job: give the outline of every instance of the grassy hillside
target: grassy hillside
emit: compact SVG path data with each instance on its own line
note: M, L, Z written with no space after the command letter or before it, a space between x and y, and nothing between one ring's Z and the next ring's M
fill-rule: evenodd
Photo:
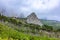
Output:
M29 34L25 34L14 29L10 27L8 27L8 26L1 23L0 24L0 40L60 40L59 38L50 38L46 36L34 36Z
M52 26L44 25L42 27L38 25L32 24L30 24L26 23L25 19L13 18L14 17L9 18L5 16L1 16L0 14L0 40L59 40L60 38L59 39L60 34L59 30L60 32L60 28L58 31L58 32L52 29L54 28ZM56 33L56 34L55 35L55 33Z

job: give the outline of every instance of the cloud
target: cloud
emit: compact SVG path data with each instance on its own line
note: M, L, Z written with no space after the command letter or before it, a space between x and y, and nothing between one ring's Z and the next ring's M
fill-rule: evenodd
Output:
M49 0L49 1L48 0L23 0L24 3L21 4L26 5L24 7L26 6L28 8L28 10L26 10L27 11L29 10L29 11L40 12L40 13L45 13L46 12L49 11L59 6L59 3L60 1L59 0ZM21 9L24 9L20 7ZM23 7L23 6L22 6Z
M12 15L12 13L13 13L14 16L14 14L17 15L15 14L19 15L20 13L24 13L26 16L30 14L32 12L36 12L36 13L40 19L40 16L42 19L42 16L47 18L47 17L51 19L55 19L56 18L56 19L60 17L58 15L60 14L60 10L59 12L60 8L60 0L0 0L0 8L3 7L4 8L5 7L8 13L5 14ZM58 16L59 17L53 17L54 15ZM53 15L52 17L50 16ZM56 8L57 8L57 9L56 10ZM10 12L10 13L9 14L9 12ZM47 14L48 14L48 15L47 16ZM12 12L12 11L13 11L13 12Z
M32 9L38 10L39 8L41 10L52 9L58 6L59 4L59 0L48 0L50 1L46 0L27 0L29 1L25 2L26 4L24 5L30 5L28 6Z
M53 9L59 6L59 2L60 2L59 0L0 0L1 3L0 4L2 4L6 7L8 8L12 8L16 9L14 8L18 9L16 10L23 9L22 7L26 8L22 11L24 11L27 7L29 9L25 11L31 10L30 11L34 10L35 12L35 10L38 11L38 10L42 11L46 11L52 9Z

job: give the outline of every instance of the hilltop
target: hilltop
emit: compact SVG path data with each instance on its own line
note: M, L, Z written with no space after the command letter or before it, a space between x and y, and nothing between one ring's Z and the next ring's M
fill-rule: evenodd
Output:
M43 25L39 19L38 18L37 16L34 12L32 13L28 16L27 17L27 23L37 24L38 25L42 26Z

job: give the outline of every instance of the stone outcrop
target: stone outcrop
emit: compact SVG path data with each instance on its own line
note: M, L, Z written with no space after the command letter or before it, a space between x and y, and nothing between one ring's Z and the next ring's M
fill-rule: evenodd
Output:
M43 25L38 18L34 12L32 13L28 16L27 17L27 23L37 24L38 25L42 26Z

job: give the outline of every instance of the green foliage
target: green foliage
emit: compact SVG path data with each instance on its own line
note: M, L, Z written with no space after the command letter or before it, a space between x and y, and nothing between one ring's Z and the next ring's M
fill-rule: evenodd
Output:
M51 31L53 31L53 27L52 26L44 25L43 24L42 30Z
M59 32L60 32L60 28L56 30L58 31Z
M29 24L19 19L11 18L5 17L7 16L2 16L0 14L1 17L0 18L1 22L2 20L3 22L4 23L0 22L0 40L59 40L59 38L55 39L57 38L50 38L46 36L41 36L43 37L39 36L35 36L34 34L37 34L41 29L45 30L48 31L52 31L53 30L52 26L45 25L41 28L41 26L33 24ZM32 34L34 35L26 34L30 32L30 33L34 33ZM7 24L5 23L8 22ZM26 29L25 30L25 28L26 28ZM60 30L60 29L59 28L59 30ZM24 34L24 32L25 32L25 33Z
M18 32L18 31L13 29L13 28L8 27L8 26L1 23L0 24L0 40L51 40L55 39L56 40L60 40L58 39L53 38L43 37L35 36L27 34L21 33L23 32Z
M55 29L53 30L58 29L60 28L60 21L52 20L50 20L40 19L41 22L46 25L50 25Z

